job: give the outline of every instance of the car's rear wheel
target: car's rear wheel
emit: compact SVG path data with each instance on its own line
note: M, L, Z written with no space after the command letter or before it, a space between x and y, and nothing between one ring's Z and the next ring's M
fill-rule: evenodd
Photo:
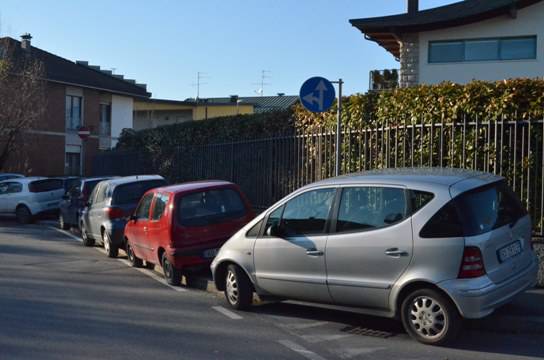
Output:
M236 265L232 264L227 267L225 282L225 289L224 291L227 301L232 308L239 310L246 309L251 305L253 298L253 289L250 281L242 269Z
M129 242L127 240L126 248L126 252L129 260L132 266L133 267L137 268L141 268L143 265L143 261L135 255L131 246Z
M16 219L18 223L23 224L28 224L32 222L33 217L31 212L28 207L24 205L21 205L16 208Z
M118 255L118 248L112 244L110 237L107 231L103 230L102 233L102 238L104 249L105 250L108 257L112 258L116 258Z
M80 226L81 236L83 241L83 245L89 247L93 246L95 243L94 239L88 236L86 228L83 222L83 220L80 224Z
M69 230L70 228L69 224L66 223L64 217L62 213L60 213L59 218L59 225L60 229L65 230Z
M168 284L176 286L180 285L182 276L181 271L173 266L169 261L166 255L166 253L163 253L162 257L162 261L161 261L164 274L165 277L168 283Z
M401 306L401 315L403 324L405 329L411 337L422 343L432 345L443 345L452 342L457 336L462 324L462 319L452 301L437 291L430 289L421 289L413 292L406 297Z

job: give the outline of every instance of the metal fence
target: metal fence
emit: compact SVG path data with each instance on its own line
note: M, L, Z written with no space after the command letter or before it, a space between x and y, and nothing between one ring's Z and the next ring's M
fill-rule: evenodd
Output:
M543 236L544 206L544 120L524 120L516 121L504 119L482 121L465 117L455 122L426 122L421 119L400 121L357 129L348 128L342 134L341 163L342 174L375 169L403 167L452 167L474 169L494 173L505 177L530 211L536 236ZM278 137L198 146L179 146L169 159L163 159L169 166L151 167L173 181L186 181L202 179L225 179L239 184L256 208L265 208L294 190L308 183L334 176L335 166L335 132L324 130ZM150 167L144 168L138 165L129 167L136 162L130 158L140 154L117 154L116 160L110 155L100 159L102 173L114 173L120 175L149 172ZM103 171L109 167L118 171Z

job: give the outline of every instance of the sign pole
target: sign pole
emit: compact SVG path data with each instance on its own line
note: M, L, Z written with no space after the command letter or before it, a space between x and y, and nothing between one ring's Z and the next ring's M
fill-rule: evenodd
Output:
M342 90L343 80L339 78L338 83L338 97L337 120L336 143L336 161L335 176L339 176L341 167L341 136L342 126L341 122L342 108Z

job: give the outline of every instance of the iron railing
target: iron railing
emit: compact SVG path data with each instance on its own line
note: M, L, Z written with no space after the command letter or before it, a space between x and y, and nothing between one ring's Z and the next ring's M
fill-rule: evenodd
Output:
M397 121L384 124L369 125L359 129L347 128L342 134L341 163L342 174L375 169L405 167L452 167L479 170L504 176L530 212L536 236L543 236L544 208L544 120L478 120L465 117L456 122L426 121L422 119ZM112 159L113 154L98 159L103 173L125 175L132 173L149 173L151 168L176 182L204 179L225 179L239 184L256 208L265 208L294 190L306 184L334 176L335 170L335 132L326 130L319 130L314 132L227 143L184 146L179 146L169 159L156 159L157 166L141 158L141 154L117 154L117 160ZM136 155L140 156L139 162L146 163L148 167L129 169L130 159ZM118 171L104 171L108 166Z

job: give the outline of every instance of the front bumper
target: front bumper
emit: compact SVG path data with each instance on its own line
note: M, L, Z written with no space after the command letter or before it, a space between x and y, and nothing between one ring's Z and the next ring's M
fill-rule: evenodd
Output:
M490 314L496 309L512 300L515 296L524 291L535 286L537 281L538 267L538 260L536 256L530 265L521 272L514 276L498 284L493 283L489 278L485 277L474 279L458 279L445 281L438 284L440 288L450 295L463 317L470 319L476 319L484 317Z

